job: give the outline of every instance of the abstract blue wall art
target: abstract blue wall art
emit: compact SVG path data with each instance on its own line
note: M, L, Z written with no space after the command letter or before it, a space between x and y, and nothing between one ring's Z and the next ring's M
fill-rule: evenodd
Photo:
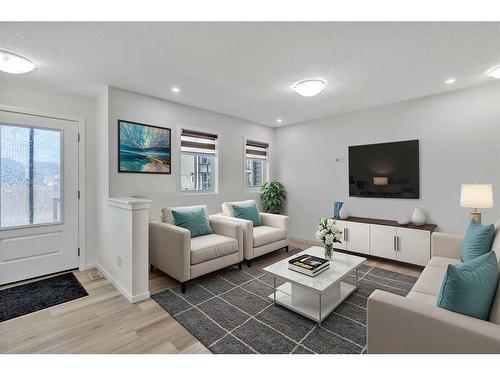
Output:
M120 120L118 120L118 135L119 139L118 162L118 172L133 173L146 173L167 174L171 174L171 129L165 128Z

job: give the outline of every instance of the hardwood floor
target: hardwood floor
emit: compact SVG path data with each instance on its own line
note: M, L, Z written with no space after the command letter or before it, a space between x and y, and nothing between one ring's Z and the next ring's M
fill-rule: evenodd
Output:
M107 279L103 278L97 270L93 269L84 272L74 271L75 275L88 292L89 296L7 321L0 324L0 353L210 353L207 349L154 301L150 299L131 305L114 287ZM252 267L264 267L311 245L310 243L293 241L290 248L296 250L288 252L278 251L253 261ZM421 271L419 268L381 260L368 260L366 264L418 277ZM150 290L153 294L177 285L176 281L159 271L150 272Z

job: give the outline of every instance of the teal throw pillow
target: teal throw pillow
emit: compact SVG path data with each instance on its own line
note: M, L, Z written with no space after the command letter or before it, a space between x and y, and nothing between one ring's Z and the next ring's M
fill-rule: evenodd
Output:
M461 258L463 262L467 262L490 251L495 232L494 224L486 225L481 225L476 220L472 220L465 234L461 249Z
M191 238L204 235L212 234L212 229L207 219L203 208L186 211L180 211L172 210L172 214L176 225L189 230L191 234Z
M449 310L483 320L487 320L496 292L499 277L498 262L496 258L495 252L491 251L468 262L455 265L449 265L445 274L437 302L437 306Z
M261 226L262 224L259 212L258 211L255 203L251 203L250 205L235 205L233 204L234 213L237 218L249 220L253 222L253 227Z

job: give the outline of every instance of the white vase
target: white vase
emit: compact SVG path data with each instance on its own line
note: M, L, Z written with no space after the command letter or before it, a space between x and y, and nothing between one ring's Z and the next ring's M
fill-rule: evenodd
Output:
M339 218L343 220L348 218L349 216L349 214L346 208L345 207L345 203L341 208L339 212Z
M421 226L425 224L425 221L426 219L424 211L420 208L415 208L412 215L412 223L417 226Z
M397 218L397 223L401 225L405 225L409 224L409 220L408 215L402 215Z

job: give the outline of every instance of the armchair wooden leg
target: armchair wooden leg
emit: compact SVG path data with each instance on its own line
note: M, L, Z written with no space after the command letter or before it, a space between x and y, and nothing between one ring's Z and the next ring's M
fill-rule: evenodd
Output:
M289 246L286 246L285 249L286 252L290 251L289 250Z
M239 270L242 270L242 262L239 262L238 265Z
M250 268L251 266L251 260L246 260L247 264L247 267Z
M181 290L182 294L185 294L186 290L186 282L182 282L181 285Z
M156 269L155 268L154 265L150 264L150 266L149 271L152 272Z

